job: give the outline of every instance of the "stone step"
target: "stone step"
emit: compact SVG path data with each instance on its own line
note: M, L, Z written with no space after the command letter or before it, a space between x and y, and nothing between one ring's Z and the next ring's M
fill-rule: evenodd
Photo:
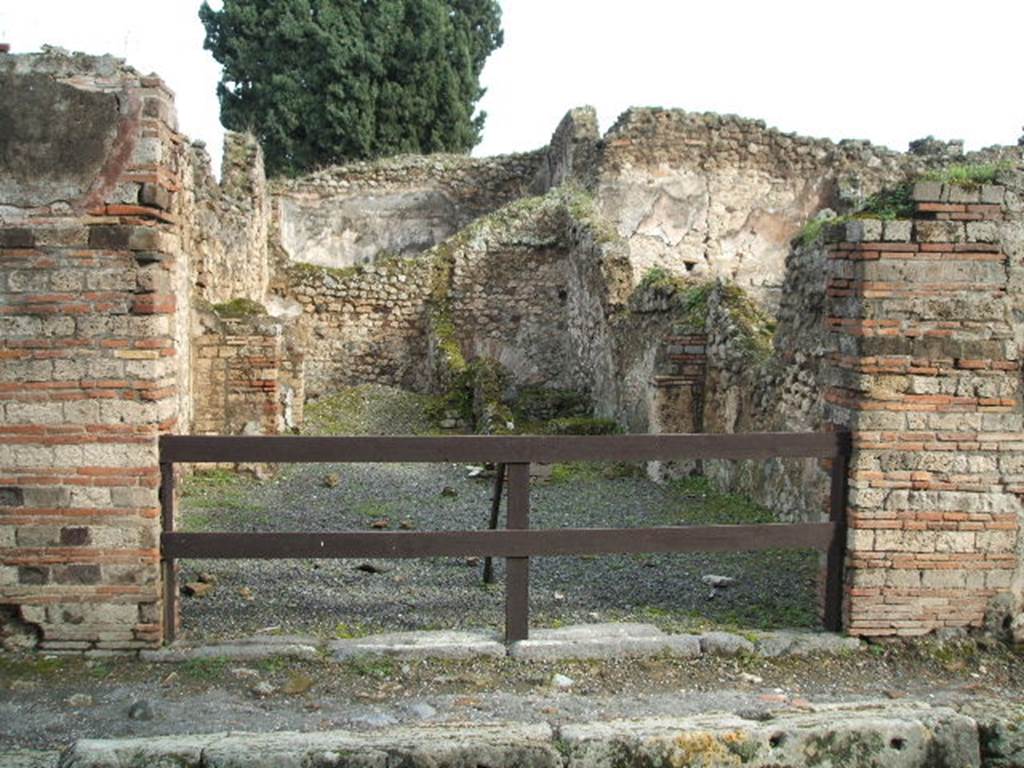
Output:
M879 766L893 768L977 768L983 766L977 721L950 709L919 704L867 703L819 706L815 711L778 713L767 720L733 713L712 713L691 717L665 717L566 724L555 730L547 724L501 723L400 727L361 733L345 731L253 733L237 733L78 741L61 757L60 768L146 768L170 764L182 768L278 768L282 766L370 766L401 765L407 768L486 765L495 768L585 768L620 765L642 768L670 765L722 768L729 766Z

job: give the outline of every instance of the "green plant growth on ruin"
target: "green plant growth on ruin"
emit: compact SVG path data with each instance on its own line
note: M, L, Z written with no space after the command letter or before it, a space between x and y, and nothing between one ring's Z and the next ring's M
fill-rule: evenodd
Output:
M718 287L721 305L740 329L740 335L737 340L740 350L760 360L765 360L772 355L772 341L776 326L775 320L765 312L738 286L733 283L721 283Z
M246 298L235 298L223 303L213 304L212 309L219 317L227 319L240 319L264 315L268 314L266 308L259 302Z
M475 248L486 248L488 242L526 243L535 248L544 243L554 246L565 246L570 227L564 218L589 226L598 242L617 236L610 224L601 218L592 197L580 187L568 184L549 191L543 196L520 199L476 220L451 238L433 248L430 256L429 317L435 357L436 383L440 390L431 408L432 415L438 420L453 414L487 432L505 433L514 430L519 417L504 401L505 374L495 360L467 360L460 343L451 294L457 260L462 252Z
M584 392L572 389L552 388L540 386L523 386L518 389L514 407L517 423L545 422L552 419L585 416L591 412L591 398Z
M365 435L386 434L399 425L402 433L418 435L429 434L434 431L434 423L428 415L434 401L432 396L370 384L365 384L347 388L306 403L302 433L310 435Z
M555 435L607 435L620 434L622 430L618 423L610 419L585 416L572 416L550 419L545 425L545 433Z
M996 163L957 164L928 172L921 178L928 181L933 181L970 188L976 188L982 185L995 183L999 173L1012 169L1015 164L1011 161L1004 161Z
M806 222L796 239L803 247L809 247L817 241L828 227L844 224L849 221L859 219L869 219L892 220L912 218L914 211L914 203L912 199L912 183L907 183L883 189L865 199L863 203L851 213L831 218L814 218Z
M634 305L641 301L643 296L652 292L668 297L675 306L679 321L696 329L704 330L713 302L717 299L719 308L731 318L740 332L738 347L741 351L762 360L770 356L772 351L772 339L775 329L775 320L758 306L742 288L731 282L719 280L697 280L673 273L661 267L653 267L645 273L633 295Z

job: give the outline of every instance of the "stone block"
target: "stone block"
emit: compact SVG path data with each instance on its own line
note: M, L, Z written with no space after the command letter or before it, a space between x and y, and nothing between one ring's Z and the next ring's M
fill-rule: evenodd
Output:
M942 182L934 181L918 181L913 186L911 196L914 201L921 202L942 202L944 199Z
M966 239L971 242L992 243L998 242L999 238L999 229L995 222L988 221L966 222Z
M913 222L908 220L890 220L884 222L883 229L883 239L888 242L908 242L911 238Z
M946 195L948 202L952 203L967 204L972 204L980 202L980 189L976 187L957 184L946 185Z
M952 221L925 221L919 220L914 222L914 232L916 240L923 243L961 243L966 241L966 231L963 223Z
M1005 187L1001 185L996 185L986 184L981 186L980 198L980 202L984 204L993 204L1002 205L1005 200Z
M335 659L342 660L364 655L385 656L406 659L437 658L462 659L484 656L499 657L505 655L505 647L496 635L483 631L427 631L423 632L405 632L376 635L353 639L337 640L330 643L329 649Z
M845 227L845 239L850 242L873 242L882 240L883 224L881 220L875 219L857 219L846 222Z
M153 207L163 210L170 210L173 200L173 195L169 190L159 184L151 183L143 183L139 193L139 202L141 205Z
M31 229L18 227L0 227L0 248L5 249L30 249L35 247L36 243L34 234Z

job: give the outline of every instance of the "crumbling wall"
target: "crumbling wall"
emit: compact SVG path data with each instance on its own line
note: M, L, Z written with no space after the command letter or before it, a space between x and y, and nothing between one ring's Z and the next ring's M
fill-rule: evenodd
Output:
M158 572L157 436L164 431L186 428L188 355L188 302L179 302L175 289L188 282L188 260L181 248L174 196L180 139L175 130L171 93L157 77L142 77L114 58L73 55L49 48L39 55L0 56L0 77L6 97L0 106L0 271L0 557L0 603L14 607L41 647L52 650L122 649L154 644L161 637Z
M180 203L183 214L181 222L184 248L190 254L192 281L189 293L196 299L215 304L240 299L262 302L267 292L270 280L270 262L268 242L270 219L270 203L261 150L253 135L226 132L224 142L221 182L217 182L212 173L209 157L202 146L194 144L182 156Z

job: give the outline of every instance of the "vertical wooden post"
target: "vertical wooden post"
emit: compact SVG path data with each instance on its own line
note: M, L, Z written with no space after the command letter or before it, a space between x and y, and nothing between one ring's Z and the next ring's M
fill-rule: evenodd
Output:
M488 526L489 530L496 530L500 511L506 467L505 463L498 463L496 467L496 475L492 493L490 517ZM486 585L494 583L493 562L493 557L489 555L485 557L483 571L483 581Z
M844 579L844 564L846 552L847 528L846 512L848 489L848 471L850 456L852 450L850 433L844 431L836 434L837 446L837 454L832 460L830 491L830 521L835 524L832 541L827 552L824 615L824 627L830 631L837 632L842 630Z
M178 589L175 560L163 556L163 548L161 542L161 565L163 605L163 634L165 643L172 643L175 639L178 619L177 612ZM175 479L173 463L160 462L161 481L160 490L161 514L161 533L168 533L174 531L174 513Z
M506 559L506 642L528 639L529 624L529 557L511 557ZM529 529L529 463L514 463L508 465L507 529Z

